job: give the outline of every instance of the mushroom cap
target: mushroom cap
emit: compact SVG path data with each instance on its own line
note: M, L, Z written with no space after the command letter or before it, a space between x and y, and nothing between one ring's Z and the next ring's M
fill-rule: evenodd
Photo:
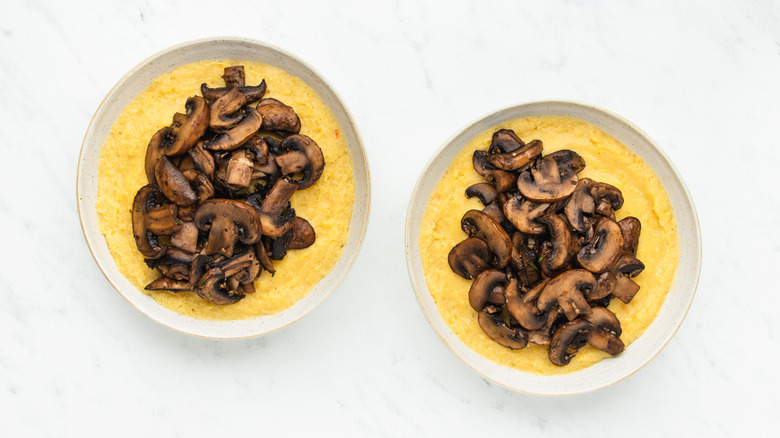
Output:
M472 279L490 267L491 253L486 242L480 239L470 237L455 245L450 251L448 255L448 263L453 272L468 280Z
M260 225L261 220L257 211L243 201L227 199L209 199L199 207L194 216L194 223L201 231L205 231L209 230L213 221L218 217L228 218L233 223L237 226L238 240L245 244L253 244L260 240L262 230Z
M549 276L566 266L571 256L572 235L568 225L565 220L553 212L539 218L539 222L546 225L550 232L550 241L552 246L552 250L549 256L544 258L541 262L541 267L544 273Z
M614 356L624 351L625 345L619 337L622 332L620 322L613 312L604 307L592 307L592 313L583 317L594 326L594 330L587 336L587 342L593 347L606 352Z
M484 206L487 206L492 203L495 202L498 197L498 193L494 185L486 182L481 182L472 185L467 188L465 192L467 198L477 197Z
M573 269L565 272L550 280L543 289L539 295L537 302L537 308L542 312L547 312L556 302L566 316L569 321L574 320L578 315L590 313L591 309L585 297L588 293L596 287L596 280L592 273L582 269Z
M602 218L594 225L594 235L588 244L581 248L576 257L578 263L584 268L594 273L599 274L605 272L610 269L620 256L622 252L624 243L621 230L618 224L614 221L608 218Z
M505 171L512 171L520 169L533 161L542 153L543 145L541 140L534 140L520 148L509 152L488 154L487 161L494 166Z
M641 229L641 222L636 217L628 216L617 222L621 230L624 242L623 252L633 255L636 255Z
M210 116L210 108L205 99L199 96L193 96L188 98L185 104L186 112L186 117L180 124L177 117L169 130L173 140L165 145L165 154L169 156L175 156L183 154L193 147L208 127Z
M565 199L573 192L576 187L578 180L577 173L567 171L565 168L560 168L556 160L548 155L535 161L536 165L520 173L517 179L517 188L524 197L539 202L553 202Z
M565 215L569 223L574 230L580 233L585 233L590 229L591 225L590 218L586 215L593 215L595 208L595 202L589 192L590 188L594 181L588 178L581 178L578 182L576 188L566 202L564 208Z
M312 245L316 240L316 234L314 229L308 221L301 217L297 216L293 218L292 225L292 235L288 245L288 249L303 249Z
M562 172L573 173L578 173L586 166L584 159L574 151L563 149L551 153L547 155L555 160Z
M491 339L503 346L515 350L527 347L527 336L521 331L510 327L500 317L500 310L494 306L488 306L478 313L478 324L486 335Z
M461 228L471 237L475 237L486 242L491 252L492 256L491 264L496 268L502 269L509 263L512 251L511 239L505 230L501 227L499 223L486 214L478 210L469 210L463 216L461 222Z
M493 133L490 146L488 149L489 153L507 153L522 148L526 144L516 134L512 129L500 129Z
M609 184L602 182L596 182L590 188L590 194L594 199L596 207L595 208L595 212L605 217L611 217L614 210L618 210L622 207L624 200L621 191L617 188Z
M155 167L155 177L157 184L164 195L171 201L181 206L186 206L195 203L198 199L197 195L190 185L190 183L180 170L175 166L167 156L162 156L157 161Z
M504 215L510 223L522 233L538 235L543 234L547 231L547 227L543 224L538 222L537 219L544 215L548 210L551 204L547 203L539 203L526 199L521 196L513 196L506 201L503 206Z
M260 128L262 122L262 118L258 111L250 106L245 106L243 111L245 112L243 119L231 129L226 131L218 136L213 140L204 143L204 148L216 151L224 151L236 149L251 139Z
M257 110L261 115L263 120L261 128L263 130L278 132L288 134L299 134L301 127L300 119L293 108L276 99L267 98L260 100L257 106Z
M227 287L225 286L226 274L219 268L210 268L197 282L193 290L202 298L214 304L223 305L233 304L244 298L244 294L231 295L227 293Z
M211 103L209 127L216 130L222 130L227 129L236 124L243 118L239 111L247 102L247 97L236 88L231 88L229 91Z
M160 205L160 200L163 196L162 192L156 187L152 185L146 185L137 192L134 198L132 210L132 225L134 238L138 249L144 257L154 259L162 257L166 251L166 247L159 245L156 236L147 230L145 219L146 212Z
M149 184L156 184L155 171L155 166L159 158L164 155L164 145L170 133L170 127L166 126L157 131L152 137L147 148L145 158L145 172L147 176L147 180Z
M539 267L535 265L537 259L536 252L528 245L536 242L519 231L512 236L512 252L510 260L515 270L517 278L522 286L529 287L536 284L540 279Z
M478 312L484 308L488 301L492 291L499 286L505 287L508 281L506 274L502 270L490 269L482 272L476 277L469 290L468 296L471 307Z
M285 152L296 151L302 152L309 162L303 167L303 178L297 181L299 185L298 189L302 190L309 187L318 181L322 174L325 163L321 148L317 144L314 140L307 136L302 134L294 134L285 138L280 145L281 150Z
M568 364L581 348L587 343L587 339L589 335L593 330L593 326L587 321L583 319L577 319L562 325L552 336L548 352L548 356L551 362L556 365L561 366Z

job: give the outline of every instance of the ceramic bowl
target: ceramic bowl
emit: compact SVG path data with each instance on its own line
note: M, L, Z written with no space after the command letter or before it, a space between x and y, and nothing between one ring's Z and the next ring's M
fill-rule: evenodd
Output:
M659 146L631 122L609 111L585 104L566 101L545 101L519 105L500 110L480 119L457 134L444 144L428 163L414 188L408 211L406 227L406 247L408 268L412 284L423 311L432 327L450 349L462 360L485 378L512 389L541 395L564 395L582 393L602 388L621 380L637 371L659 353L679 328L692 302L698 282L701 262L701 240L698 220L691 197L681 177ZM577 118L596 126L622 143L646 162L663 183L671 202L678 227L680 251L680 263L671 289L658 315L649 328L620 355L599 362L587 368L565 375L545 376L523 372L500 365L480 355L465 345L448 326L440 315L426 284L419 248L420 228L423 213L431 194L455 157L477 135L501 123L519 118L548 115L567 116Z
M348 110L333 88L311 67L291 54L262 42L239 38L211 38L184 43L159 52L137 65L114 86L99 106L86 133L78 162L77 197L80 220L87 243L99 267L113 287L137 309L154 320L170 328L197 336L220 339L253 337L266 334L291 324L310 312L326 299L346 275L358 253L367 227L370 191L369 173L364 149L356 126ZM291 307L277 314L245 320L227 321L215 321L201 320L179 314L161 306L149 296L138 290L118 272L103 235L99 232L95 204L97 197L98 165L101 147L117 117L133 98L147 88L154 78L179 66L200 61L230 59L253 61L275 66L300 79L313 88L334 114L347 140L347 146L353 162L356 186L355 203L349 226L348 239L342 255L332 270L303 298Z

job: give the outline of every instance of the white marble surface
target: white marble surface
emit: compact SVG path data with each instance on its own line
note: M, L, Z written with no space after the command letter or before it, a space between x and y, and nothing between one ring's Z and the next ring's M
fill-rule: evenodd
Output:
M777 181L780 129L780 3L776 1L546 2L387 1L371 2L241 2L235 6L195 1L60 1L7 1L0 19L0 219L3 228L0 282L0 436L90 436L98 432L128 436L192 436L260 434L318 436L337 431L346 436L473 436L478 433L532 435L551 434L658 436L664 434L742 436L776 431L773 419L780 410L778 284L772 277L780 265L780 212ZM173 332L142 316L113 290L93 261L82 236L76 210L76 163L83 135L102 97L130 69L152 53L183 41L221 34L261 39L294 53L319 70L339 91L361 130L372 172L372 215L362 251L342 286L319 308L298 323L264 338L213 342ZM404 252L404 216L415 180L429 158L454 132L490 111L521 102L550 98L584 101L611 109L636 123L660 144L686 180L697 206L703 235L704 259L698 293L682 328L659 356L635 375L611 387L582 396L547 398L512 392L484 380L456 358L430 329L417 303L407 275Z

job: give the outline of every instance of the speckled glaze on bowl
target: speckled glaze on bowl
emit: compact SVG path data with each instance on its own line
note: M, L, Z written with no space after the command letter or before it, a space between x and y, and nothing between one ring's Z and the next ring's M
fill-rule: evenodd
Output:
M698 282L701 264L701 240L699 223L693 202L682 179L669 159L655 142L629 121L609 111L585 104L568 101L544 101L523 104L503 109L483 117L447 141L426 165L414 189L408 210L406 226L406 250L408 270L412 284L422 309L432 327L450 349L464 362L487 379L514 390L543 395L568 395L588 392L608 386L633 374L658 354L671 339L680 326L692 302ZM431 194L455 157L475 136L501 123L519 118L551 115L575 117L596 126L622 143L646 162L658 176L669 196L677 223L680 249L680 261L672 287L656 318L643 335L631 344L618 356L601 361L590 367L566 375L544 376L524 372L500 365L474 352L460 340L441 317L426 284L419 248L420 227L423 214Z
M77 202L82 229L91 252L102 272L118 292L140 311L159 323L178 331L198 336L219 339L245 338L263 335L284 327L300 319L322 303L345 277L357 255L367 228L370 199L370 178L364 149L359 133L349 112L332 87L312 68L292 55L262 42L242 38L220 37L187 42L164 50L143 61L120 80L108 94L98 108L85 135L78 163L77 188ZM347 244L341 257L332 270L303 298L289 308L277 314L245 320L227 321L213 321L201 320L179 314L161 306L149 296L139 291L119 273L103 236L99 230L95 204L97 197L98 167L101 147L110 132L111 126L125 107L157 77L179 66L200 61L222 59L246 60L273 65L302 80L316 91L335 116L347 140L347 147L353 161L356 190L354 207L350 222Z

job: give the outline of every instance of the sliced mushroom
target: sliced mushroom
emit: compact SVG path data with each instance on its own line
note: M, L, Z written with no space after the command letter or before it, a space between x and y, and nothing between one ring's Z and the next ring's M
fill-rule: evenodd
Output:
M478 312L482 310L488 302L492 291L499 286L505 287L508 281L506 274L502 271L495 269L490 269L481 273L476 277L469 290L468 296L471 307Z
M521 232L517 232L512 237L512 253L510 261L516 272L517 277L521 285L528 287L537 283L540 279L539 267L536 264L537 258L534 251L529 247L529 243L535 242Z
M262 100L258 103L257 110L261 114L263 121L261 128L263 130L278 132L286 134L299 134L301 127L301 123L299 117L296 113L293 108L276 99L267 98Z
M633 298L639 290L640 286L630 278L628 276L621 274L616 274L616 278L615 285L612 291L612 295L622 301L623 303L628 304Z
M298 184L284 179L279 179L270 190L268 194L258 209L254 206L259 212L259 216L261 221L263 234L277 239L293 227L292 221L295 216L294 212L289 207L289 201L294 193L298 188Z
M230 66L225 68L222 77L225 82L227 88L241 87L245 86L245 75L244 66L238 65L240 66Z
M568 199L564 207L564 213L569 223L574 230L580 233L586 233L592 226L589 215L593 215L595 208L595 202L589 192L590 188L594 181L588 178L581 178L578 182L576 187L572 194Z
M465 192L467 198L477 197L484 206L487 206L492 203L496 201L498 194L495 187L489 183L483 182L474 184L468 187Z
M302 174L302 178L296 180L299 186L299 190L306 189L318 181L322 174L325 163L321 148L308 136L300 134L294 134L285 138L281 143L280 148L284 153L280 155L276 158L277 164L281 166L280 159L283 163L286 154L295 153L303 153L308 162L303 167L300 171Z
M201 298L214 304L222 305L235 304L246 296L242 294L229 295L227 287L225 283L226 277L225 273L219 268L212 268L207 271L198 281L193 289Z
M509 327L507 323L502 320L500 316L500 310L495 306L488 306L478 313L478 324L488 337L503 346L515 350L525 348L527 344L527 337L522 331Z
M548 210L551 204L547 203L539 203L525 199L521 196L515 196L510 198L504 203L503 208L504 215L511 224L521 232L527 234L534 234L536 235L543 234L547 231L547 227L543 224L538 222L538 218L542 217Z
M510 191L516 186L518 177L516 173L500 170L494 170L488 175L487 180L495 184L496 189L498 193L505 193Z
M164 145L170 133L170 127L164 127L156 132L151 139L147 148L145 158L145 168L148 184L156 184L155 171L155 166L157 163L158 159L164 155Z
M145 290L155 291L158 290L166 290L175 292L179 292L190 291L191 287L188 281L178 280L173 279L165 276L163 276L151 282L146 286L145 285Z
M134 238L138 249L144 257L154 259L162 257L166 251L166 247L160 246L156 235L146 229L145 217L146 212L160 205L160 201L163 196L162 192L156 187L152 185L148 185L141 188L137 193L134 198L132 210L132 225Z
M509 263L512 250L511 240L506 231L493 219L484 213L478 210L469 210L464 215L461 221L461 228L471 237L475 237L486 242L492 254L491 264L496 268L502 269Z
M262 79L261 83L256 86L240 86L236 88L247 98L247 103L255 102L262 99L267 89L266 81ZM205 82L201 86L201 92L205 99L212 101L218 99L230 90L230 87L209 88Z
M249 187L252 179L252 175L254 171L254 166L251 153L245 149L237 149L231 153L226 170L226 174L225 183L229 186L237 188L245 188Z
M548 352L548 356L551 362L556 365L561 366L568 364L581 348L586 345L588 337L593 330L593 326L587 321L583 319L578 319L564 324L552 335Z
M487 161L494 166L505 171L512 171L520 169L539 157L542 152L543 146L542 141L538 140L533 140L519 149L509 152L494 154L488 154Z
M579 173L585 166L585 161L580 155L573 151L569 150L559 150L546 155L555 160L562 172L571 173Z
M534 330L529 330L527 334L530 342L537 345L544 346L549 346L552 335L561 325L567 321L566 317L563 314L559 307L554 306L547 312L544 325L540 329Z
M245 114L242 120L232 128L217 136L214 140L205 142L204 147L211 150L218 151L224 151L236 149L251 139L259 129L262 123L262 118L257 110L248 106L243 109Z
M593 301L603 299L609 296L613 291L615 287L617 279L615 275L612 272L608 271L599 275L596 280L596 287L585 296L588 301Z
M144 216L144 225L147 231L157 235L169 235L174 233L181 229L182 225L182 221L178 219L178 207L174 204L166 204L147 210Z
M550 280L541 292L537 301L537 307L539 311L546 312L551 308L553 304L557 303L566 316L569 321L574 320L578 315L590 313L591 309L585 297L592 290L596 287L596 280L592 273L582 269L574 269L565 272Z
M488 152L492 154L512 152L525 146L525 144L516 134L512 129L499 129L492 135L491 142Z
M622 219L618 222L619 227L620 227L624 242L623 248L623 252L632 255L636 255L641 229L641 222L635 217L628 216Z
M180 229L171 235L170 242L171 246L193 253L197 252L197 241L199 232L194 222L189 221L183 223Z
M453 272L466 279L470 279L474 278L487 269L490 268L491 254L486 242L480 239L470 237L454 246L448 255L448 263Z
M314 229L308 221L302 217L296 216L292 222L292 235L288 245L288 249L293 249L293 250L306 248L312 245L316 240L316 234Z
M166 155L171 156L177 156L183 154L193 147L208 127L210 116L210 109L205 99L199 96L195 96L188 98L185 105L186 111L185 117L175 117L170 129L171 142L165 144L164 150Z
M620 337L622 330L620 322L614 313L604 307L593 307L591 313L582 317L587 321L591 323L593 330L587 335L587 342L592 346L613 356L617 355L623 351L625 346Z
M527 170L521 172L517 179L517 185L518 189L523 196L529 199L539 202L553 202L565 199L573 192L576 187L578 180L577 173L567 171L565 168L560 168L556 160L548 155L536 161L534 166Z
M194 222L200 231L209 231L209 235L204 252L208 255L219 253L228 258L232 257L236 242L247 244L253 244L260 240L261 235L261 219L257 211L245 203L237 200L221 199L212 199L204 202L195 213Z
M592 185L590 189L590 193L595 202L595 212L600 215L606 217L610 217L613 215L613 211L621 208L624 202L621 191L608 183L599 182Z
M155 178L160 189L166 197L177 205L184 206L195 203L198 199L197 195L190 185L190 183L180 170L172 163L168 157L162 156L157 161L155 168Z
M213 155L203 147L204 141L200 139L195 146L188 151L188 154L192 160L195 168L205 175L210 181L213 177L215 169L215 161Z
M588 244L580 249L576 257L578 263L584 268L594 273L599 274L605 272L610 269L620 256L622 252L624 243L621 230L618 224L612 220L607 218L601 218L594 226L594 233L593 237Z
M541 268L545 275L550 276L561 269L566 266L571 256L572 235L568 225L565 220L558 215L551 213L539 218L539 222L546 225L549 230L550 234L551 251L548 257L544 257L541 261Z
M510 279L505 288L505 298L507 310L512 317L524 328L528 330L537 330L544 326L547 317L537 309L533 301L526 301L521 297L518 282L515 278Z
M224 130L236 125L240 122L243 116L239 111L247 102L246 97L236 88L231 88L229 91L211 103L209 126L213 129L218 130Z

